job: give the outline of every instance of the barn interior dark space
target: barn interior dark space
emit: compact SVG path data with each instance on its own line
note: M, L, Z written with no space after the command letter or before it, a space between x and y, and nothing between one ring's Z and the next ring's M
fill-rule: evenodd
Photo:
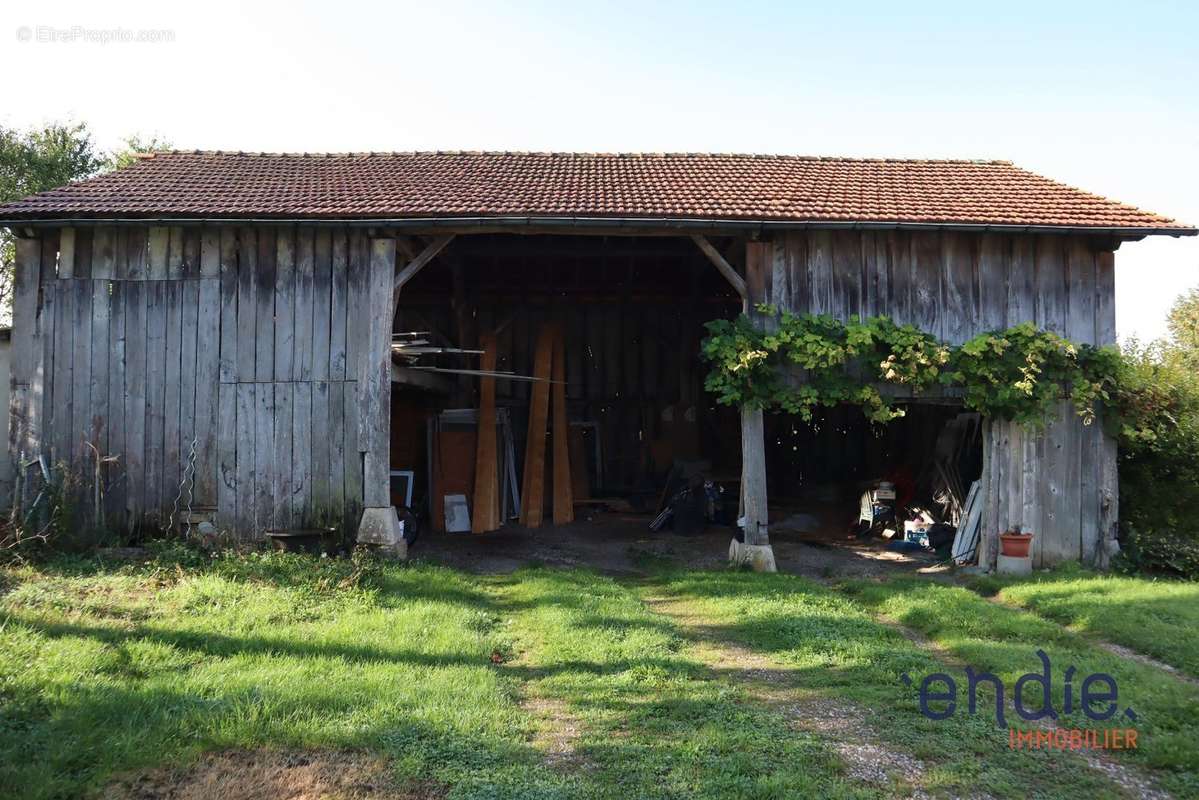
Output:
M963 413L959 405L948 403L910 403L903 406L904 415L885 424L870 423L857 407L843 406L816 410L810 423L795 415L766 415L766 457L772 532L795 534L805 539L833 541L862 537L861 496L884 482L894 487L897 518L892 524L877 526L902 534L905 508L925 509L935 518L957 523L970 485L982 475L982 449L978 415Z
M573 505L579 517L605 511L653 518L685 481L700 475L722 489L720 521L729 527L736 522L741 460L740 410L719 406L702 388L708 367L698 353L708 320L739 314L742 300L689 238L494 234L458 237L403 289L394 331L427 349L481 350L493 335L494 367L486 366L484 353L435 352L401 360L392 392L391 450L394 504L414 507L433 531L452 529L447 501L460 496L472 515L478 454L477 422L484 368L513 375L494 379L501 527L518 523L517 504L527 505L526 442L536 382L520 379L536 375L539 336L548 328L560 331L563 375L555 377L564 397ZM765 440L772 534L824 541L846 541L858 527L861 495L884 480L896 486L896 503L934 508L934 500L952 489L957 507L982 468L977 425L956 426L952 443L942 435L961 412L956 405L911 403L903 417L885 425L870 424L856 407L823 408L810 423L791 415L766 414ZM547 487L540 498L548 525L552 491ZM554 483L549 456L544 461L544 486ZM714 245L734 254L735 242L712 239ZM548 448L552 455L554 428L548 425Z
M675 461L707 461L711 476L736 486L740 467L740 424L737 410L718 407L702 389L706 368L698 353L707 320L739 314L741 299L688 237L523 236L497 235L460 236L403 289L394 331L418 333L431 344L476 350L481 336L496 335L495 369L532 377L538 336L545 325L559 325L565 347L565 391L576 501L620 498L622 508L652 512L658 504L667 474ZM456 493L470 495L475 454L471 426L438 429L438 443L430 443L429 420L448 409L478 409L480 376L430 371L426 368L475 370L480 368L480 354L442 354L419 359L421 385L393 382L392 469L414 471L414 504L423 498L435 528L443 524L438 497ZM523 471L532 381L497 378L494 403L510 420L517 484Z

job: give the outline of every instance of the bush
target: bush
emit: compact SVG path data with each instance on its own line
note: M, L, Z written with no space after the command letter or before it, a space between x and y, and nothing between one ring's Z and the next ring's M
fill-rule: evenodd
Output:
M1185 349L1162 343L1146 346L1134 342L1125 344L1115 400L1117 413L1113 418L1120 450L1119 470L1121 534L1125 566L1148 571L1165 572L1199 579L1199 378Z

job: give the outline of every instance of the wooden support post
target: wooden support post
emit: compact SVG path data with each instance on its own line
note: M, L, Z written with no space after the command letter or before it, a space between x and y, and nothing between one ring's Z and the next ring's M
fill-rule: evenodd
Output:
M358 379L360 448L363 454L363 513L358 532L358 541L379 545L397 557L406 558L407 548L390 495L391 339L395 305L393 296L400 286L393 280L396 248L394 239L375 239L370 241L369 270L367 275L368 309L367 340L356 344L360 353Z
M775 572L776 566L768 535L768 514L764 438L764 417L762 409L743 406L741 413L742 445L742 468L741 501L744 523L744 542L733 541L730 546L730 560L736 563L748 563L757 571ZM746 302L750 307L765 300L766 272L770 267L769 252L772 247L770 243L755 243L748 245L746 262L747 286ZM765 323L757 313L750 313L755 325L761 326Z

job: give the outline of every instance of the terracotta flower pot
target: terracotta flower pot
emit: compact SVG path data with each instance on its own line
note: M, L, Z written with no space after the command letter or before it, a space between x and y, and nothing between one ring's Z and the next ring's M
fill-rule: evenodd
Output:
M1001 545L1001 551L1004 556L1021 558L1028 557L1032 539L1032 533L1003 533L1000 535Z

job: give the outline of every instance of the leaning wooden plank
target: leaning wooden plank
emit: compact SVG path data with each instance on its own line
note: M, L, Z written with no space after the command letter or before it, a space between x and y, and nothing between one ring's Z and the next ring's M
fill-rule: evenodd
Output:
M145 500L146 401L147 339L147 283L131 281L124 284L125 302L125 385L124 408L126 431L125 442L126 486L127 511L132 525L139 525L146 510Z
M295 305L295 229L290 227L278 228L276 236L276 254L274 284L274 323L272 327L274 334L274 382L294 381L295 331L296 310Z
M292 405L292 465L290 495L288 499L291 524L297 527L310 527L315 524L311 511L312 449L311 445L312 427L312 408L313 388L311 382L297 382L292 384L293 390Z
M294 472L292 456L293 415L294 401L293 384L289 382L275 382L274 387L273 445L274 451L272 462L273 474L273 505L270 528L281 530L289 529L295 527L291 514L292 477Z
M253 536L257 539L262 538L264 531L273 526L275 505L274 497L276 469L286 469L290 467L273 463L276 455L274 436L275 415L276 411L273 384L267 382L256 384L254 471L255 475L253 518Z
M232 420L221 419L219 390L221 361L216 347L210 345L221 337L221 307L223 282L221 278L201 278L198 282L196 338L193 436L197 446L195 482L196 501L198 505L210 506L218 504L219 458L218 431L232 424Z
M569 434L565 387L565 341L561 326L555 326L552 363L553 433L553 518L556 525L573 523L573 499L568 438Z
M256 419L258 415L257 390L258 385L251 382L236 383L236 532L239 540L248 541L255 538L256 524L256 514L259 508L256 495L257 465Z
M258 327L256 320L258 307L257 292L258 251L257 242L257 229L244 227L238 230L237 297L237 334L236 338L237 354L236 382L251 382L255 381L257 349L256 339Z
M254 341L256 350L254 378L256 382L271 382L274 378L275 340L276 333L274 320L275 308L275 281L277 250L277 232L271 228L259 228L257 262L255 274L256 310ZM258 404L263 405L261 396Z
M293 379L299 381L312 381L313 372L314 332L313 286L314 276L314 229L310 227L300 227L296 232L294 283L294 346Z
M237 503L238 495L237 446L239 430L238 419L238 387L234 384L220 383L216 388L218 393L217 406L219 425L217 432L217 480L216 487L217 525L221 531L237 534L238 525Z
M473 500L471 510L472 533L483 533L497 529L501 523L499 511L499 491L496 426L495 378L484 377L479 380L479 406L477 428ZM479 343L484 351L480 361L481 370L494 370L496 363L496 336L492 333L486 333L479 336Z
M312 361L311 374L313 379L323 381L330 380L330 354L332 283L331 265L332 251L331 235L328 228L320 228L315 231L313 250L312 301Z
M70 448L68 452L68 462L72 467L81 468L84 457L90 452L83 443L89 441L91 432L91 410L90 399L92 356L92 338L90 334L92 295L92 281L85 279L75 279L67 282L74 299L71 323L77 333L74 338L73 369L73 410Z
M369 322L360 371L360 426L364 434L362 446L364 453L364 503L366 507L377 508L390 506L390 456L391 338L393 311L391 286L395 270L395 240L382 238L370 240L367 307Z
M522 488L522 505L521 524L530 528L540 527L543 518L546 429L549 406L549 384L544 380L533 384L529 409L529 416ZM551 374L553 347L553 330L543 325L537 339L534 364L534 377L549 379Z
M163 506L172 506L179 493L183 460L181 425L182 385L183 280L168 280L163 283L166 321L165 330L164 392L163 419L163 459L160 477ZM194 361L192 366L194 382Z

